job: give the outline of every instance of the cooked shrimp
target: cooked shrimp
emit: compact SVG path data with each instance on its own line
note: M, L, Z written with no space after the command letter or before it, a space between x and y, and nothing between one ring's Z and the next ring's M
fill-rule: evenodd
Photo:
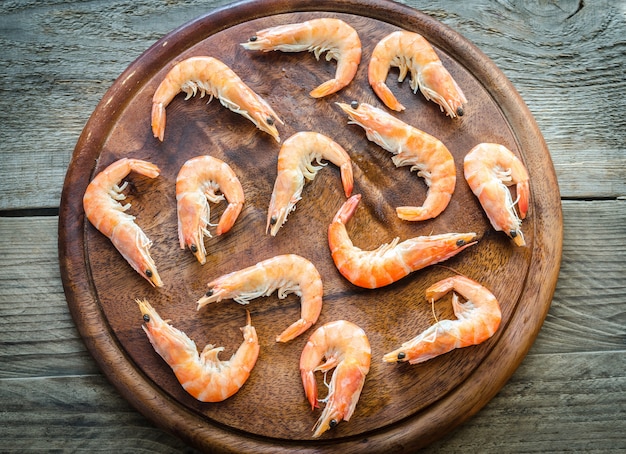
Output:
M457 348L480 344L492 336L499 327L501 320L501 311L498 301L490 291L478 283L468 278L457 275L437 282L426 290L426 298L433 302L439 299L452 290L457 292L468 300L464 303L460 303L456 294L453 293L452 304L457 320L441 320L411 340L405 343L398 349L384 355L383 362L408 362L412 364L423 362Z
M225 347L215 347L208 343L200 354L195 343L183 332L177 329L162 319L153 307L146 301L137 300L145 323L142 327L154 349L172 369L178 380L185 390L192 396L202 402L220 402L235 394L246 382L257 360L260 348L255 328L251 324L251 318L248 312L246 326L241 328L244 340L234 355L227 361L219 360L218 355Z
M403 122L384 111L368 104L352 102L352 105L337 103L351 118L351 123L361 126L365 131L368 139L395 155L391 158L396 167L409 166L411 171L417 170L417 176L423 178L429 190L422 206L405 206L396 208L397 216L404 220L411 221L419 221L433 218L439 215L447 207L455 189L456 181L456 170L453 156L444 144L436 138Z
M410 86L414 93L419 89L427 100L433 100L449 117L463 116L464 112L463 107L467 100L461 89L444 66L431 45L421 35L407 31L396 31L383 38L376 46L372 54L368 69L369 82L375 92L388 108L398 111L406 109L396 98L385 83L390 67L398 67L400 71L398 81L402 82L410 70L411 76Z
M200 56L187 59L179 63L172 68L160 84L153 97L152 112L152 129L155 137L163 141L166 119L166 107L181 90L186 93L186 100L193 96L199 91L202 98L207 92L210 96L209 102L215 97L228 109L243 116L252 122L259 129L271 135L276 141L280 142L279 134L275 125L276 122L284 124L267 102L246 85L234 71L218 59Z
M241 304L248 304L250 300L263 296L268 296L277 290L279 299L285 298L288 294L293 293L301 297L301 318L286 329L276 338L276 342L287 342L300 335L316 322L320 314L322 306L323 287L320 274L312 263L303 257L293 254L286 254L273 257L246 268L222 276L208 283L209 290L206 295L198 300L197 306L198 310L208 304L226 299L232 299Z
M306 396L313 409L319 406L317 397L318 393L314 372L321 371L325 374L330 370L335 368L328 386L328 396L322 400L326 405L320 417L313 428L314 432L313 437L318 437L329 429L334 427L342 420L348 421L353 414L359 399L365 380L370 368L371 354L370 344L364 331L352 322L342 320L327 323L315 330L307 342L301 354L300 365L301 376ZM320 364L324 358L325 362Z
M159 168L152 163L137 159L123 158L113 163L100 173L89 183L83 198L83 205L86 216L93 226L110 239L114 246L133 268L153 286L159 287L163 285L154 261L151 257L149 252L152 242L138 225L134 222L135 217L124 212L130 208L130 203L123 205L118 203L127 197L121 192L127 187L127 182L119 186L122 180L133 171L150 178L156 178L160 173Z
M248 50L295 52L308 51L313 52L318 61L321 54L327 51L326 60L337 59L337 66L335 78L325 82L309 93L313 98L320 98L336 92L348 85L354 77L361 59L361 43L357 32L349 25L342 20L329 18L320 18L298 23L276 26L259 31L245 43L240 44Z
M349 281L355 285L370 289L382 287L397 281L414 271L448 259L470 246L475 244L476 233L451 233L411 238L400 243L399 238L395 238L391 243L384 244L374 250L366 251L354 246L348 235L345 225L355 212L361 197L358 193L348 199L339 210L329 227L328 234L329 245L333 260L340 273Z
M217 203L226 198L229 204L221 216L215 234L220 235L230 230L240 213L244 203L244 193L240 182L233 170L227 163L211 156L206 155L196 157L189 160L181 167L176 180L176 190L178 221L178 232L181 249L189 248L201 264L206 263L206 250L203 239L205 235L211 237L210 233L207 229L210 217L210 211L209 202ZM219 190L223 194L216 194Z
M325 165L320 162L323 158L340 167L342 183L346 197L350 197L353 187L353 180L352 165L350 157L342 147L327 136L314 132L299 132L287 139L282 146L278 158L278 171L269 207L267 221L266 232L271 229L271 235L275 236L282 225L286 222L288 214L295 209L296 203L300 200L305 180L313 180L320 169ZM312 165L315 159L319 165Z
M498 231L503 231L519 246L525 246L525 242L521 227L521 219L525 218L528 210L530 194L528 173L522 162L508 149L502 145L490 143L481 143L473 148L464 158L464 171L465 177L470 187L480 202L494 229ZM513 201L510 191L507 187L516 183L517 201ZM519 218L516 212L514 206L517 202L519 212Z

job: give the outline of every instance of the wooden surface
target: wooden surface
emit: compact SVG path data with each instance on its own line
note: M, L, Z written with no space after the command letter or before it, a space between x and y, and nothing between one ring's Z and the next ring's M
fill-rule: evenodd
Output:
M323 445L312 442L312 429L320 412L308 411L298 371L299 357L310 332L285 345L275 344L275 335L297 319L300 303L295 295L282 301L275 295L254 301L248 306L261 343L260 357L247 383L236 395L219 404L200 403L185 393L169 368L154 351L140 328L142 321L135 300L147 298L158 311L198 343L226 346L225 359L238 345L246 309L227 301L196 311L194 302L205 293L207 281L279 254L296 253L312 261L323 278L324 302L318 325L343 318L363 327L372 345L372 365L353 418L322 437L330 451L384 451L390 440L410 451L442 435L487 403L513 372L533 342L551 301L561 260L562 221L558 189L549 153L530 113L501 72L462 37L428 16L385 1L315 4L322 12L291 12L311 5L309 1L263 2L266 17L258 17L258 3L249 3L203 17L163 39L130 66L108 92L82 133L67 175L60 210L60 256L68 303L83 338L105 374L139 410L167 429L178 429L185 439L207 449L222 445L235 452L277 452L278 448L318 451ZM416 367L390 366L381 357L434 322L423 293L429 285L453 273L440 266L423 270L393 285L370 291L353 286L337 272L328 249L327 227L342 202L338 169L326 168L303 192L303 199L275 238L264 234L266 213L272 190L280 145L241 116L232 114L216 103L207 107L204 99L177 97L169 106L163 143L152 137L149 114L153 92L172 65L188 57L210 54L227 64L271 104L285 124L278 127L284 139L298 131L318 131L340 143L352 158L355 192L364 196L349 229L354 243L370 251L393 239L452 232L477 232L478 243L445 264L483 284L497 295L504 313L500 330L482 346L458 351ZM377 103L367 80L367 64L362 64L351 84L339 93L317 101L307 95L312 87L332 76L335 67L317 62L311 55L279 52L260 55L243 50L238 43L262 28L327 16L339 18L354 26L361 38L365 63L379 40L400 26L419 33L440 49L443 60L469 99L463 118L452 120L441 113L438 106L397 86L399 100L408 107L399 117L441 139L454 156L459 183L446 210L435 219L420 223L399 221L394 210L397 205L421 204L426 190L407 169L395 169L388 152L369 142L361 128L349 126L347 117L334 101ZM184 161L204 152L229 163L243 184L246 202L237 223L228 234L208 241L208 263L201 267L189 252L178 249L174 195L175 178ZM155 244L152 253L165 286L156 290L130 269L108 240L83 221L81 198L91 177L121 157L143 158L157 165L162 173L155 181L129 176L131 211ZM520 155L532 175L542 175L531 181L531 208L523 226L527 247L518 248L504 235L494 233L463 177L463 156L479 142L501 142ZM437 318L451 318L449 299L437 304ZM267 68L289 68L290 77Z
M494 1L466 4L454 2L420 2L419 7L464 35L495 61L516 87L532 111L550 148L560 185L564 219L563 263L552 305L535 344L508 383L478 414L429 448L432 452L593 451L613 452L626 449L624 348L626 341L624 313L626 305L623 244L626 236L624 133L622 109L625 16L621 3L525 2L522 7ZM133 409L105 379L86 350L69 315L58 268L56 216L63 179L76 141L93 109L116 78L139 55L165 33L225 2L208 2L204 4L114 1L56 5L11 2L1 4L3 88L0 128L2 184L0 230L2 234L0 302L3 317L0 401L2 410L0 442L3 451L66 450L114 450L172 452L190 450L179 439L160 430Z

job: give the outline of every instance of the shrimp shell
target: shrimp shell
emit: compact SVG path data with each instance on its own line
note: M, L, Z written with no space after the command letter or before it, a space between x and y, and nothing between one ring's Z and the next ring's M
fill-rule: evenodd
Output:
M163 283L157 271L155 263L149 252L152 242L138 225L134 222L135 217L124 212L130 208L130 203L123 205L118 203L127 197L121 192L128 186L126 182L120 186L121 181L132 171L150 178L156 178L160 173L159 168L150 162L137 159L123 158L114 162L101 172L89 183L83 198L83 205L86 217L95 228L108 237L116 248L132 267L154 287L162 287Z
M146 301L136 300L142 313L145 324L142 327L154 349L172 369L179 382L190 395L202 402L220 402L232 396L244 385L256 363L260 348L256 331L251 324L250 314L248 312L246 326L241 328L244 339L237 351L228 361L222 361L217 357L224 347L215 347L210 344L206 345L200 355L195 343L183 332L177 329L162 319L153 307Z
M508 149L502 145L490 143L481 143L473 148L464 158L464 172L465 178L473 192L479 200L494 229L505 232L517 246L526 246L521 227L521 219L525 218L528 210L530 194L528 173L522 162ZM515 203L507 186L516 184L517 200ZM518 217L514 207L516 202L520 213Z
M295 209L296 203L301 199L301 195L306 179L310 181L314 179L317 173L325 164L320 164L321 159L325 159L340 167L343 187L346 197L350 197L353 187L353 176L351 158L342 147L327 136L314 132L299 132L287 139L282 146L278 158L278 171L268 211L266 231L270 230L271 235L275 236L282 225L286 222L288 214ZM317 161L319 165L313 165L313 161Z
M412 206L396 207L397 217L407 221L421 221L436 217L446 209L450 201L456 185L456 170L453 156L444 144L436 138L403 122L384 111L366 103L348 105L343 103L336 103L351 119L350 123L360 125L365 131L368 139L393 154L392 160L396 167L409 166L411 171L417 170L417 176L423 178L429 190L422 206Z
M189 247L201 264L206 263L206 250L203 239L205 235L211 237L207 227L210 217L210 207L208 201L216 203L226 198L229 204L221 216L215 233L219 236L229 231L235 222L241 211L244 203L244 193L240 182L235 173L227 163L211 156L205 155L193 158L185 162L178 174L176 181L176 190L179 240L181 249ZM216 194L219 190L223 194Z
M402 344L400 348L384 355L383 362L407 362L414 364L423 362L458 348L477 345L492 337L500 325L501 319L501 311L498 301L490 291L478 283L468 278L458 275L440 281L429 287L426 291L426 298L434 302L452 290L458 292L468 300L464 303L460 303L455 292L453 296L452 303L457 320L441 320L414 338Z
M268 103L243 82L237 74L225 64L216 58L203 56L189 58L175 65L165 77L158 87L153 97L152 106L152 130L155 137L163 141L166 119L166 108L176 95L182 91L186 93L186 100L193 96L199 91L202 98L207 92L210 96L209 102L215 97L219 99L221 104L232 111L241 115L248 119L259 129L271 135L279 143L280 139L275 123L284 124Z
M391 243L384 244L374 250L366 251L354 246L348 235L345 225L355 212L361 197L358 193L348 199L339 210L329 227L328 234L329 245L333 260L337 268L344 277L353 284L365 288L379 288L393 283L415 271L436 263L449 259L468 247L475 244L476 233L451 233L436 235L414 237L400 243L399 238L395 238Z
M334 427L342 420L348 421L353 414L359 399L365 380L370 368L371 356L371 349L369 341L363 329L351 322L342 320L327 323L315 330L307 342L302 352L300 360L300 368L302 381L306 396L312 408L318 407L318 392L314 372L319 371L326 373L331 369L335 368L328 386L328 395L323 401L326 405L320 417L313 428L314 432L313 437L317 438L329 429Z
M208 283L209 290L204 297L200 298L197 303L198 310L208 304L226 299L233 299L240 304L248 304L250 300L263 296L270 296L276 289L281 300L293 292L301 298L301 318L288 327L276 338L276 342L287 342L300 335L316 322L321 312L322 306L323 287L321 276L313 264L303 257L293 254L286 254L273 257L246 268L224 275Z
M321 18L298 23L282 25L261 30L247 42L240 45L248 50L259 50L265 52L276 50L286 52L294 52L309 51L314 53L316 59L319 60L320 55L327 51L326 60L337 59L337 66L335 78L325 82L309 93L313 98L320 98L336 92L348 85L354 77L361 59L361 42L357 32L349 25L342 20L330 18Z
M410 86L414 93L419 89L427 100L433 100L449 117L463 116L464 112L463 106L467 100L461 89L444 66L433 48L423 36L409 31L396 31L383 38L376 46L372 54L368 69L369 82L375 92L388 108L398 111L406 109L396 98L385 83L390 67L398 67L400 71L398 81L402 82L410 70L411 75Z

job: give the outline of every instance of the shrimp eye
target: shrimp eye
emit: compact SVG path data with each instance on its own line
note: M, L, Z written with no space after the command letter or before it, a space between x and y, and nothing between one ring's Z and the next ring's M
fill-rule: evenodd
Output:
M151 278L153 275L152 271L148 269L145 272L146 276L149 278Z
M456 245L459 247L463 246L464 244L465 246L465 240L461 239L459 239L458 241L457 239Z
M515 238L517 236L517 232L515 230L511 230L510 232L510 236L511 238Z
M273 119L268 117L266 120L267 124L271 126L274 124L274 120Z
M198 250L197 246L195 244L191 244L190 247L191 252L196 253Z
M213 292L213 289L211 289L207 291L205 295L208 297L212 296Z
M460 106L459 106L456 111L456 112L458 116L462 116L464 115L464 111L462 107Z
M331 429L337 426L338 423L337 420L333 419L331 421L330 419L329 426Z
M358 101L354 100L353 100L350 105L352 109L357 109L359 105Z
M149 321L150 323L150 318L149 314L144 314L143 317L144 322L148 323Z
M277 219L276 216L272 216L270 219L270 225L275 225L277 223Z
M399 360L403 360L406 356L406 353L404 352L399 352L397 356L398 361Z
M257 36L253 36L249 38L249 42L250 41L252 42L257 41L258 37L257 39Z

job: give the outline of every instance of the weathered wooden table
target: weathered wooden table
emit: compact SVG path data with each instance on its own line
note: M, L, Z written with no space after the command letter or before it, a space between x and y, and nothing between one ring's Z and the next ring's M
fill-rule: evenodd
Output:
M619 1L504 2L495 0L467 1L404 1L457 30L490 57L518 89L537 121L550 150L560 186L564 223L562 267L551 307L534 346L508 383L478 414L429 447L434 452L626 451L626 254L622 245L626 242L626 122L622 113L626 86L626 7ZM115 0L104 2L4 2L0 5L1 69L3 93L0 99L0 264L0 358L0 451L191 451L182 441L159 429L131 407L107 381L84 346L69 313L61 281L57 246L59 201L64 178L75 143L92 111L119 74L149 46L173 29L228 2L173 2Z

